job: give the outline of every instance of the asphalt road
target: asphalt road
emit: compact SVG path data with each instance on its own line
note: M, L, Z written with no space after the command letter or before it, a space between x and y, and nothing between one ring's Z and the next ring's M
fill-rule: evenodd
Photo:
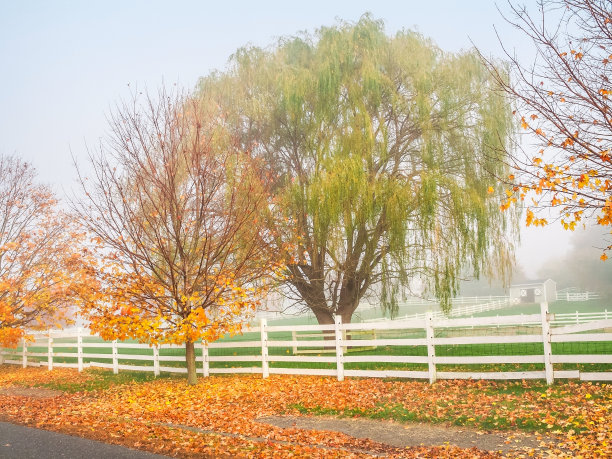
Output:
M0 458L21 459L41 459L72 458L101 459L150 459L167 457L142 451L134 450L119 446L73 436L1 422L0 423Z

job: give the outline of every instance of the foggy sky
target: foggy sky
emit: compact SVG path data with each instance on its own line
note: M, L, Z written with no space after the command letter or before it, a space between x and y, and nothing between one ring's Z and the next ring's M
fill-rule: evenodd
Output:
M335 23L337 18L355 22L366 10L385 21L388 34L403 28L415 29L432 38L443 50L454 51L471 48L471 41L486 54L501 57L503 52L497 41L494 24L508 49L529 62L534 57L528 41L504 22L492 1L324 1L296 2L248 1L166 1L45 2L41 1L0 2L0 154L16 154L36 165L42 181L52 185L60 195L74 187L75 171L72 165L72 155L83 165L86 157L86 144L93 148L106 131L106 116L118 100L127 98L132 90L155 89L162 84L178 83L181 87L194 88L198 78L216 68L223 69L230 55L239 47L250 43L261 46L269 45L278 37ZM519 260L527 274L535 276L539 268L548 261L566 253L572 235L555 226L547 229L525 229L522 233L522 244L518 250Z

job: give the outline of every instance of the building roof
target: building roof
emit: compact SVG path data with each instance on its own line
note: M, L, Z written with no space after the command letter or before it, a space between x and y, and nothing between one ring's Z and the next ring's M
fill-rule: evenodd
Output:
M555 282L551 280L553 279L548 278L546 279L540 279L534 280L524 283L517 284L513 284L509 287L534 287L541 286L548 281L550 281Z

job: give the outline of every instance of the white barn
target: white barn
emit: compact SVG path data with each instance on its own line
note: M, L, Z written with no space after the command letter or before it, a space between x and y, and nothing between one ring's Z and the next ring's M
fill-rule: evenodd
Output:
M552 302L557 300L557 295L556 282L551 279L543 279L541 280L536 280L525 283L511 285L509 293L510 299L517 303L531 303Z

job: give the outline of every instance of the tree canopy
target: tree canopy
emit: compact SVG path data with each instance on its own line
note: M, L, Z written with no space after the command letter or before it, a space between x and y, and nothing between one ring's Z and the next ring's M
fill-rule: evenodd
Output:
M513 259L513 218L499 213L499 202L492 198L499 185L495 177L508 175L503 157L514 129L508 101L474 51L457 54L444 52L417 32L403 31L392 37L385 34L383 24L367 15L354 24L344 23L319 29L315 34L283 38L270 48L247 47L236 51L228 70L201 79L200 94L214 106L221 107L224 122L248 151L265 162L272 185L273 199L267 224L287 265L283 280L296 299L311 309L321 323L331 323L336 314L348 322L363 297L377 294L387 310L395 311L398 297L413 277L421 278L447 309L462 269L470 265L476 275L508 272Z

